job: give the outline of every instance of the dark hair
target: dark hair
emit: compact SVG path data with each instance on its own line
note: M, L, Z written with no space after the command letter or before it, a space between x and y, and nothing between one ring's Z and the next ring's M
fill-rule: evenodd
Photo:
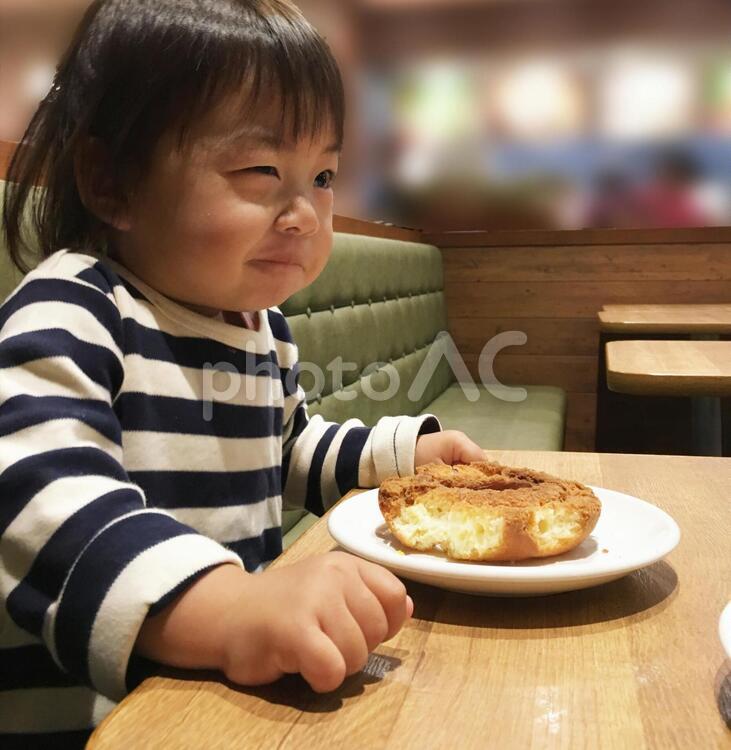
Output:
M27 202L31 204L32 227L43 258L62 248L103 249L109 228L83 205L74 175L74 156L89 138L98 138L108 152L110 169L124 188L132 188L143 176L155 148L164 134L177 134L179 148L183 148L194 124L227 96L246 90L241 106L242 118L262 104L280 101L284 109L278 139L314 136L325 126L332 127L338 146L343 139L344 93L338 67L326 43L289 0L96 0L88 9L58 67L51 90L38 107L9 166L3 209L3 223L11 258L23 272L29 269L23 256L22 219ZM33 195L33 186L44 182L46 189L42 198Z

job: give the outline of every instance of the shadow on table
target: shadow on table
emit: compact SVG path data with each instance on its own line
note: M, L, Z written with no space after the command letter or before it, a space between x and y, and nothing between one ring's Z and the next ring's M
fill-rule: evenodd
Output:
M405 651L382 644L375 652L370 654L366 666L359 672L346 678L339 688L326 694L316 693L300 675L286 675L273 683L254 687L238 685L226 679L222 673L207 671L196 671L156 666L155 675L176 679L176 689L186 689L186 683L194 693L198 690L202 681L219 683L240 696L249 696L260 699L270 704L286 706L308 713L329 713L339 710L346 700L363 694L367 685L373 685L382 682L386 674L400 667L403 658L409 654ZM231 703L239 704L236 696L224 693L218 694ZM256 707L247 704L248 712Z
M731 660L726 660L719 670L716 677L716 696L718 709L721 717L729 729L731 729Z
M456 593L409 581L405 582L415 605L414 616L420 620L485 629L521 630L520 638L552 638L551 629L556 629L556 637L566 636L560 629L570 627L592 626L592 631L597 632L597 624L604 624L608 630L635 622L657 615L667 607L677 593L678 580L674 569L664 560L615 581L590 588L544 596L516 597L490 597ZM494 636L486 631L485 638Z
M403 660L394 654L400 653L405 657L407 652L381 645L378 649L378 653L371 653L363 670L346 678L336 690L324 694L316 693L300 675L288 675L269 685L252 688L228 684L232 689L252 695L273 704L290 706L307 713L327 713L339 710L346 699L357 697L363 694L367 685L374 685L382 682L386 674L400 667Z

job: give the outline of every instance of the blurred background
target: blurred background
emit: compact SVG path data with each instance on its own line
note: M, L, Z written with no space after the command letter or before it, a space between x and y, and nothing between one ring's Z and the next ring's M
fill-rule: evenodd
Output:
M343 71L349 100L347 140L336 192L336 209L339 214L430 230L613 227L681 227L731 224L731 2L727 0L322 0L301 0L299 6L329 41ZM0 140L19 140L36 105L49 88L55 64L89 0L0 0Z

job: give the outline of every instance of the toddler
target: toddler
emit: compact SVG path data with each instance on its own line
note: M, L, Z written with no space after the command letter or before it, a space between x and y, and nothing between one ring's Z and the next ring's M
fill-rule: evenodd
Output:
M395 635L414 610L401 581L379 566L336 551L263 573L281 551L282 505L321 514L350 488L377 486L387 475L412 473L416 464L480 460L483 452L461 432L442 431L435 417L385 417L370 429L355 419L340 425L309 417L298 377L297 350L278 304L313 281L327 263L332 241L333 188L343 133L343 89L335 62L326 44L288 0L97 0L88 10L10 168L3 215L6 240L15 264L27 271L21 216L31 207L43 258L0 309L0 747L82 747L93 727L128 691L149 661L185 668L217 669L239 684L256 685L299 672L315 691L330 691L363 666L371 649ZM233 398L210 401L211 363L232 364L242 384ZM43 182L45 191L39 200L32 185ZM229 382L231 368L213 373Z

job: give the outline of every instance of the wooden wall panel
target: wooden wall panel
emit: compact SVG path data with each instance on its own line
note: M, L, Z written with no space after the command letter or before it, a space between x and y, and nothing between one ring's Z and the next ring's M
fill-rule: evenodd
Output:
M561 318L594 318L604 304L663 303L728 302L731 295L731 280L713 281L612 281L602 282L591 279L586 281L514 282L453 282L446 285L446 300L451 318L490 317ZM643 272L638 269L638 280Z
M473 377L478 378L478 357L485 343L495 334L510 330L524 331L528 338L525 345L505 348L495 359L495 374L505 384L541 384L562 386L568 393L566 450L593 450L594 442L599 331L595 314L606 304L661 303L706 303L731 301L731 239L728 228L711 228L704 230L621 230L588 231L569 233L523 233L521 240L491 233L464 233L465 247L460 247L458 232L427 238L441 247L444 260L445 290L450 331ZM688 244L677 242L685 233ZM536 245L526 242L532 235Z
M446 280L450 283L498 282L575 281L637 281L640 273L643 280L701 281L731 279L731 255L725 246L696 244L682 245L653 244L649 245L608 245L584 246L579 254L574 247L561 247L540 249L535 247L491 247L487 249L466 248L455 251L445 272ZM688 263L689 252L693 255L694 263ZM488 251L490 263L486 263L484 255Z
M505 354L572 355L595 356L599 331L598 322L594 319L575 319L569 327L564 319L542 318L492 318L474 317L455 319L449 317L449 326L459 351L479 354L486 342L495 335L509 331L519 331L525 333L527 337L526 343L514 348L505 349Z

